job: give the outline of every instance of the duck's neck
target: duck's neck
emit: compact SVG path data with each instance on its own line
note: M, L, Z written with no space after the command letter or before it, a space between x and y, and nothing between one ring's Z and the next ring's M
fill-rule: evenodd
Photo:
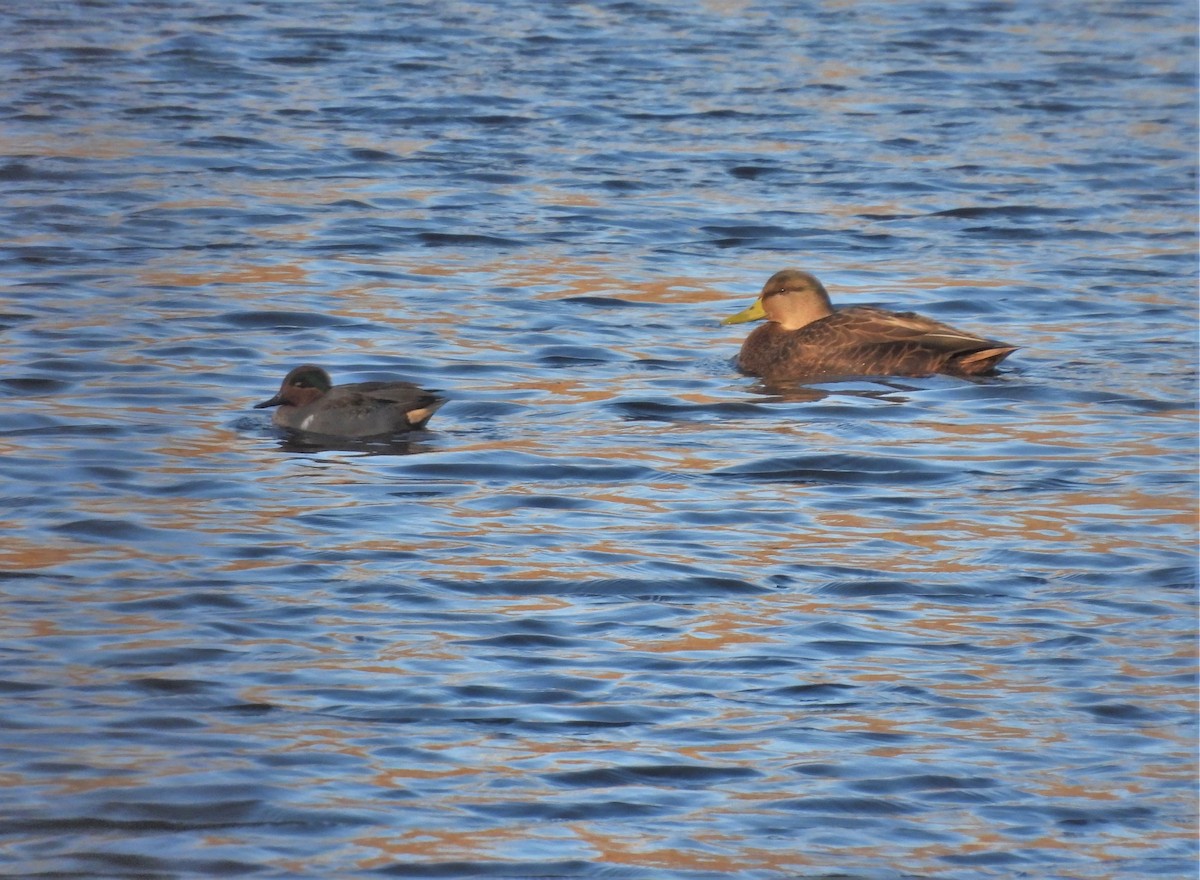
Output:
M814 322L833 314L833 310L827 302L822 302L816 299L806 299L802 301L791 302L787 304L788 308L770 316L770 319L786 330L798 330Z

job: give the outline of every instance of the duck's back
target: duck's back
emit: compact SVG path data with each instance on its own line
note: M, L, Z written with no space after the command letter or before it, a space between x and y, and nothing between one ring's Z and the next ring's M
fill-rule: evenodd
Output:
M368 382L336 386L314 403L295 415L295 427L308 432L333 436L364 437L388 435L422 427L443 402L438 396L413 384L398 382Z
M787 330L777 323L769 323L754 330L745 341L737 362L743 371L768 378L800 378L814 376L892 375L921 376L940 372L973 376L989 372L1016 348L994 340L985 339L914 313L898 313L867 307L845 308L796 330Z

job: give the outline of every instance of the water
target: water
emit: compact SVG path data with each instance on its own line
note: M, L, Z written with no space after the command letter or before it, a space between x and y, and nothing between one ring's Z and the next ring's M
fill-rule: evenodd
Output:
M1196 12L1195 3L537 3L61 3L0 11L4 284L0 389L4 875L27 877L601 877L606 878L1193 877L1196 865ZM777 269L795 265L818 274L837 301L912 309L1022 346L996 379L869 380L768 390L731 366L745 327L719 327ZM252 404L271 396L288 367L312 360L344 382L398 376L441 390L451 401L409 442L313 449L288 442Z

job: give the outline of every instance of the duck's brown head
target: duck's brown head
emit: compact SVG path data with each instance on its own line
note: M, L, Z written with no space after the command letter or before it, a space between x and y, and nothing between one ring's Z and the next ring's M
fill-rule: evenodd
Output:
M794 330L834 313L827 291L819 280L811 274L797 269L785 269L774 274L765 284L758 298L750 307L723 320L723 324L741 323L763 319L780 324L784 329Z
M270 399L257 404L253 408L266 408L276 406L304 406L317 400L330 390L332 386L331 378L325 370L315 365L304 365L292 369L285 378L277 394Z

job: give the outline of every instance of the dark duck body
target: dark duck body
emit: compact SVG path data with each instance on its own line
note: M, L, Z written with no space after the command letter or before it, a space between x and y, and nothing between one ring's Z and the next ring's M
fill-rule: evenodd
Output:
M823 284L809 273L791 269L778 272L768 280L755 304L722 322L729 324L766 318L767 323L751 332L744 342L737 361L741 371L770 380L792 380L839 376L923 376L938 373L966 376L990 374L1017 347L995 340L984 338L911 312L899 313L868 307L833 308Z
M384 437L421 428L445 401L433 393L408 382L367 382L333 386L328 372L318 366L304 365L292 369L284 379L279 391L273 398L256 404L255 408L278 407L271 418L277 426L294 431L344 438Z

